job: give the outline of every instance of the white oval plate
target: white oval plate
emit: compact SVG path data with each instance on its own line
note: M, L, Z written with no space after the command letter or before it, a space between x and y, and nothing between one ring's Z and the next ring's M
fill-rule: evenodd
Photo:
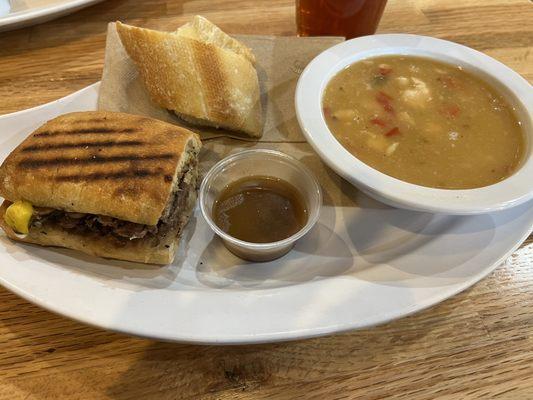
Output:
M45 22L58 17L72 13L80 9L96 3L103 0L0 0L0 31L12 30L39 23Z
M361 195L358 201L362 208L325 206L318 224L288 255L276 261L262 264L250 264L233 257L214 235L197 210L184 235L185 239L173 265L158 267L88 257L73 251L16 244L0 234L0 283L22 297L52 311L95 326L136 335L172 341L220 344L268 342L311 337L375 325L416 312L439 302L467 288L485 276L509 256L531 232L533 223L533 202L501 212L476 216L442 216L390 208ZM43 106L0 117L0 156L1 160L33 130L48 119L70 111L95 110L99 86L95 84L63 99Z

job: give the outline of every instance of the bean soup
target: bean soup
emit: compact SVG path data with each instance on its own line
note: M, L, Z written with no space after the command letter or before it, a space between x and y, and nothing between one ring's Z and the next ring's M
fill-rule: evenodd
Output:
M420 57L406 56L382 56L368 59L352 64L337 74L327 85L323 99L323 111L329 129L340 143L353 155L368 165L386 174L404 181L424 186L448 189L464 189L481 187L496 183L511 175L517 168L523 156L525 145L521 124L512 107L496 90L484 81L460 67Z

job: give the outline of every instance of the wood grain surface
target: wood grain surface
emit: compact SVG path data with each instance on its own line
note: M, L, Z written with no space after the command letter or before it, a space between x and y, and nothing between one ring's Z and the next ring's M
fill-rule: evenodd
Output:
M254 346L212 347L170 344L129 337L86 326L47 312L0 288L0 399L290 399L299 397L315 399L533 399L533 241L530 237L519 250L491 275L467 291L421 313L372 329L306 341ZM12 112L54 100L99 80L103 62L106 23L117 19L138 25L174 28L196 14L204 15L230 33L293 35L295 31L293 0L108 0L72 15L34 27L0 34L0 113ZM379 31L423 34L456 41L487 53L533 81L533 4L527 0L389 0Z

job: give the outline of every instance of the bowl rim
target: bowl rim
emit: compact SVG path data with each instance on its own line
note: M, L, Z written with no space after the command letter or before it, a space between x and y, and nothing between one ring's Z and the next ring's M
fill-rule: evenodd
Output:
M311 230L319 218L323 199L321 186L313 173L302 163L293 157L280 151L267 149L251 149L237 152L226 157L216 163L206 174L202 180L199 191L199 201L201 213L208 224L214 232L224 240L242 248L257 250L268 250L286 247L302 237ZM303 227L292 235L284 239L278 241L265 243L257 243L245 241L234 237L225 232L216 225L207 209L206 196L209 183L228 165L248 157L260 155L268 155L280 158L290 163L302 174L307 176L313 187L313 191L317 196L317 202L318 206L313 210L309 210L308 220Z
M533 129L531 120L533 113L533 92L529 83L513 70L485 54L460 44L432 37L408 34L380 34L357 38L340 43L322 52L310 62L301 74L296 87L295 104L297 119L307 140L323 160L341 176L367 193L393 206L421 211L461 215L484 213L508 208L520 204L533 198ZM482 79L489 78L511 96L526 117L523 129L526 137L526 151L521 165L510 177L489 186L470 189L439 189L412 184L387 175L365 164L350 153L336 140L328 128L322 112L322 94L329 80L339 71L357 61L383 55L401 55L418 56L461 65L471 73L485 75Z

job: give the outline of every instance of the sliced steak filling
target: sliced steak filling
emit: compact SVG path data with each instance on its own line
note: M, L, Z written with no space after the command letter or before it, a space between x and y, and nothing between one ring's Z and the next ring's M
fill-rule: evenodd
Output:
M73 231L77 233L94 233L100 236L108 236L119 241L137 240L152 237L158 239L165 237L170 231L174 231L178 228L177 235L179 235L189 216L189 203L196 198L197 164L196 160L192 160L184 169L184 172L171 194L168 205L157 225L144 225L118 219L113 217L91 214L71 212L41 207L34 207L34 212L30 226L38 228L48 224L56 224L67 230Z

